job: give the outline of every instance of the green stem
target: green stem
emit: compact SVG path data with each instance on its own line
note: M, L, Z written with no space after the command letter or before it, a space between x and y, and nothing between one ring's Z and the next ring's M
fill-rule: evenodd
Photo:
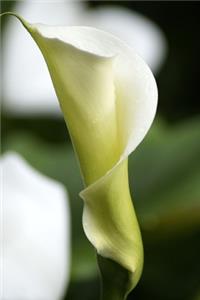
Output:
M129 272L121 266L115 262L109 259L103 257L97 254L97 258L100 271L101 275L101 300L125 300L127 297L128 292L129 288Z

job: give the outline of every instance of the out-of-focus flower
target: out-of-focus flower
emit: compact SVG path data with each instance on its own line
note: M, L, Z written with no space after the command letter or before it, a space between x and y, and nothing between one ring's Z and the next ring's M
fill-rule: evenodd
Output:
M57 182L44 176L34 169L21 157L17 154L11 152L6 154L1 158L0 163L2 175L2 197L1 202L2 210L1 223L2 221L1 240L1 299L16 300L53 300L60 299L63 294L68 281L69 275L70 230L69 215L67 196L63 186Z
M166 43L163 35L158 26L143 16L124 9L119 7L110 6L105 8L101 8L88 10L84 2L70 1L54 3L47 1L18 1L14 10L32 22L39 22L54 25L87 25L96 27L105 30L114 34L125 41L136 50L155 72L157 72L163 61L166 49ZM56 96L44 62L37 48L33 47L33 42L29 36L23 33L23 29L16 26L16 20L9 19L3 37L3 85L3 107L7 112L20 115L35 114L48 114L60 116L60 110L59 106L55 100ZM12 49L16 49L13 57Z
M16 25L16 20L10 18L4 32L2 45L3 67L3 81L2 85L3 91L3 106L8 112L20 115L35 114L43 114L47 113L53 115L60 115L60 109L56 99L55 93L46 66L38 49L34 46L34 42L28 34L24 34L24 30ZM79 4L79 2L64 1L52 2L46 0L42 1L17 1L15 11L22 15L33 22L40 22L54 25L65 24L72 24L75 22L81 22L82 8ZM15 49L15 55L13 55L12 49Z
M143 250L140 232L130 196L128 180L128 165L127 160L128 156L138 145L144 137L153 121L157 104L157 87L153 76L150 70L143 60L130 48L122 41L112 35L91 27L71 27L51 26L40 24L31 24L20 17L16 16L28 31L39 47L46 61L79 161L86 188L80 194L84 201L83 226L87 236L101 258L108 259L120 265L120 274L125 274L121 277L126 279L122 291L123 299L127 294L137 283L141 274L143 263ZM104 276L104 264L100 258L100 267ZM113 279L106 275L109 279L112 286Z

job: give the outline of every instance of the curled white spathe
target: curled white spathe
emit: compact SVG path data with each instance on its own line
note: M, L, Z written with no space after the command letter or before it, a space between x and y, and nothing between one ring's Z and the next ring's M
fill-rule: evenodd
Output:
M66 58L68 54L67 47L73 47L78 50L95 56L99 58L113 59L113 79L115 97L114 106L116 106L118 116L116 120L118 129L120 143L122 143L122 152L121 159L123 159L133 152L142 140L148 131L154 119L157 107L158 95L157 85L152 72L144 60L138 55L134 49L130 47L120 39L111 34L95 28L83 26L50 26L37 23L36 27L39 34L44 39L50 43L58 43L63 44L66 48ZM93 86L90 86L90 94L95 95L96 92ZM63 61L63 68L67 71L67 65L64 67L65 61ZM69 79L67 75L65 85ZM83 106L80 98L80 107ZM90 100L95 100L93 95ZM108 102L107 109L110 110ZM80 76L77 71L77 78ZM84 81L85 77L80 80ZM107 115L107 111L103 112ZM33 28L36 26L33 23Z
M80 194L84 201L83 225L86 235L101 256L114 260L130 271L132 284L129 290L135 286L141 274L143 257L142 243L136 217L133 209L128 186L127 169L127 157L140 143L149 129L155 116L158 95L156 82L150 69L140 56L124 42L113 35L97 29L89 27L77 26L71 27L24 23L40 48L46 61L75 148L78 156L86 187ZM104 217L108 221L104 227L103 221ZM103 160L106 156L106 165Z
M43 175L34 169L19 155L13 152L9 152L1 157L0 164L2 175L2 193L1 204L2 208L1 255L1 274L2 288L1 295L2 299L17 300L56 300L61 298L69 280L70 230L70 223L67 194L63 186L59 183Z
M157 86L153 75L146 63L138 56L136 52L120 39L106 32L90 27L76 26L72 27L62 26L51 26L40 24L30 24L21 18L17 16L36 42L45 58L72 140L78 156L86 187L80 194L84 201L83 227L88 238L95 247L100 255L115 261L130 272L131 282L127 292L131 290L137 283L141 275L143 260L142 242L138 224L132 204L128 183L127 157L140 143L149 129L155 116L157 104ZM106 218L106 223L102 217Z
M145 61L150 67L153 72L156 73L158 72L165 58L167 50L167 43L164 34L160 28L152 21L148 18L134 11L126 9L120 6L114 5L107 5L88 11L84 24L88 25L104 30L113 34L123 40L139 54Z
M137 51L156 73L164 59L166 49L166 43L163 35L158 26L141 15L121 8L111 7L100 8L97 10L87 10L83 3L79 2L66 2L50 3L46 1L40 2L25 1L17 3L15 11L32 22L37 21L54 25L62 24L63 25L87 25L96 27L105 30L114 34L125 41ZM3 106L9 113L22 115L33 114L50 114L60 116L60 109L57 103L55 93L44 62L38 50L34 45L28 34L24 34L23 29L16 25L15 20L10 19L3 36L3 54L4 66L2 80L3 78ZM13 55L12 49L15 49L15 55Z

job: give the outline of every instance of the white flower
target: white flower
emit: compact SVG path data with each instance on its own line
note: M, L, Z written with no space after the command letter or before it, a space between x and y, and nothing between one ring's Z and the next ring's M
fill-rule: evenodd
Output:
M62 185L55 181L44 176L34 169L21 157L15 153L8 153L1 158L0 163L2 174L2 198L1 203L2 209L1 254L1 281L2 285L0 298L8 300L56 300L61 298L69 278L70 227L69 218L68 199L65 191Z
M84 231L96 250L103 280L103 299L109 299L117 294L120 299L125 299L128 294L135 286L140 278L143 266L143 246L140 231L130 195L128 179L128 156L140 144L150 127L155 115L157 104L157 86L152 73L145 62L138 56L136 52L120 39L108 33L91 27L75 26L50 26L42 24L31 24L18 15L11 13L4 13L13 15L19 19L35 41L42 53L47 65L79 162L85 186L80 195L84 201L83 222ZM110 265L113 275L110 274Z
M16 6L15 11L32 22L39 22L54 25L87 25L96 27L105 30L114 34L125 41L137 51L155 72L159 69L165 56L166 48L166 43L163 34L156 24L139 14L120 8L112 7L100 8L96 10L87 10L83 2L59 2L54 3L47 1L38 2L24 1L19 1ZM4 101L3 106L7 112L20 115L35 114L43 114L47 113L53 115L60 116L60 109L56 99L55 93L46 67L41 55L28 34L24 34L23 29L16 25L16 21L10 18L3 36L3 84L3 97ZM15 49L15 55L13 55L13 49Z

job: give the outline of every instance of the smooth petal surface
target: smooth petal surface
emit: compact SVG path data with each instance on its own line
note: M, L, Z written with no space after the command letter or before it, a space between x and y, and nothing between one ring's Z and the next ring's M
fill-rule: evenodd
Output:
M17 300L51 300L60 299L63 294L67 284L69 275L70 228L67 195L62 185L42 175L31 167L16 153L11 152L4 155L1 159L0 164L2 172L2 219L1 246L2 244L1 259L2 288L1 295L2 299Z
M129 189L127 167L127 157L138 145L142 141L152 122L155 114L157 103L157 87L151 71L141 58L130 48L119 39L105 32L89 27L55 27L38 24L30 24L19 18L37 43L46 61L78 158L86 187L80 194L84 201L83 225L86 234L100 256L113 260L130 273L124 296L135 286L140 277L143 264L143 254L141 237L137 221L132 204Z
M166 55L167 49L167 43L165 39L164 35L160 28L152 21L146 17L138 13L124 8L116 5L106 5L105 7L101 7L91 10L87 12L87 17L84 18L84 24L92 26L109 32L113 34L122 39L130 46L141 56L154 72L158 72L163 62Z

